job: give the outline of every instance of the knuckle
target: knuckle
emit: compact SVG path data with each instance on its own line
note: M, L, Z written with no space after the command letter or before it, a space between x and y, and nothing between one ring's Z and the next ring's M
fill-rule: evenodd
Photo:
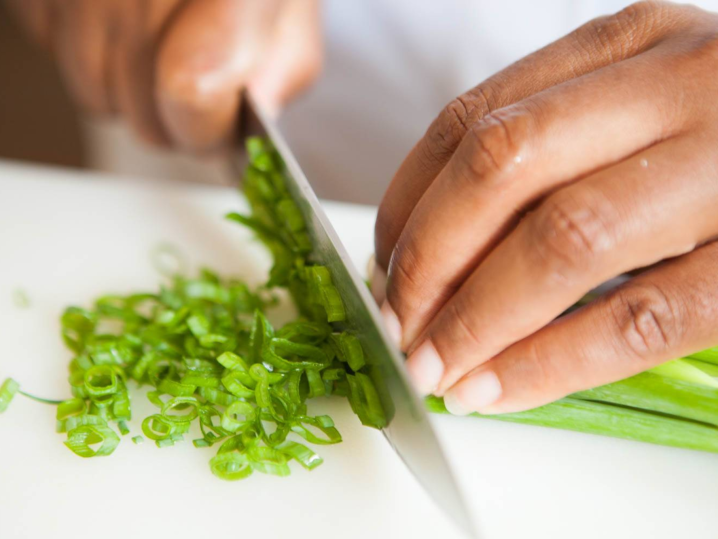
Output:
M578 41L582 48L592 51L603 51L611 61L621 61L638 53L653 35L660 33L667 18L665 12L671 8L670 4L657 1L642 1L630 5L613 15L597 18L586 24L576 35Z
M484 343L478 334L474 324L469 315L469 310L466 306L461 304L457 299L448 304L446 313L449 323L453 327L460 332L458 336L460 340L468 343L471 348L479 349Z
M400 232L397 226L398 220L395 212L391 211L389 202L386 199L380 204L375 224L374 235L376 249L377 261L383 268L388 268L390 260L393 243Z
M655 29L656 25L664 16L665 11L668 9L669 4L659 1L650 0L637 2L628 6L614 15L611 22L618 34L632 39L639 35L649 33Z
M609 300L610 310L622 344L636 357L640 359L647 359L656 354L662 354L674 348L679 342L683 333L680 310L677 306L660 287L650 284L642 284L627 287L619 290Z
M690 69L705 69L706 64L715 67L718 62L718 23L716 23L714 28L709 31L697 37L695 46L691 51L691 61L688 65ZM685 57L679 57L678 60L685 65Z
M558 379L557 370L554 366L554 362L553 358L557 355L549 352L542 345L540 339L528 339L527 345L522 351L522 358L525 358L523 365L523 369L527 375L521 376L525 383L528 391L532 391L541 392L546 390L547 385Z
M440 113L430 128L427 136L432 148L436 150L437 157L452 153L459 143L465 134L467 130L469 110L463 97L457 97L448 104Z
M441 160L447 155L452 154L471 126L476 122L491 112L493 99L489 86L480 86L456 98L446 105L430 127L426 136L435 158Z
M462 177L473 183L479 182L486 188L500 188L506 185L513 176L511 173L526 151L533 123L533 115L516 107L508 109L488 115L483 120L471 127L467 134L467 146L465 151L457 152L457 157L460 161L460 168L463 172Z
M534 215L532 226L533 235L531 243L540 261L550 276L560 281L572 281L592 267L600 260L601 256L615 246L614 233L608 223L615 221L606 217L610 210L602 209L596 200L585 200L587 196L577 197L564 194L560 192L547 200ZM603 203L603 208L609 207Z
M422 269L421 259L413 248L404 240L400 239L393 252L389 263L387 295L394 309L400 309L407 304L412 309L421 307L421 299L427 291L428 285L428 280Z

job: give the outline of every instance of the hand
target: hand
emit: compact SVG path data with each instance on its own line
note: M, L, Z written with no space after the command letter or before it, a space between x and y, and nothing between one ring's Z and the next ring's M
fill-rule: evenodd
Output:
M32 36L51 51L57 61L68 88L82 107L96 114L121 114L146 142L203 153L220 148L230 136L238 113L240 88L247 87L269 110L276 110L315 79L321 67L322 51L318 0L103 0L8 0Z
M387 303L383 307L388 326L408 353L407 367L419 390L445 397L447 407L454 413L505 413L539 406L571 393L624 378L668 360L718 343L718 228L718 16L692 7L653 2L635 4L614 16L597 19L504 70L447 105L402 164L382 201L376 225L377 264L388 269ZM622 286L570 315L555 319L593 287L619 274L658 263Z

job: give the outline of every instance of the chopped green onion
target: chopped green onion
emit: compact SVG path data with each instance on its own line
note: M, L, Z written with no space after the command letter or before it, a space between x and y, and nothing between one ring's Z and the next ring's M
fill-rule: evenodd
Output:
M111 454L119 443L120 439L114 431L108 427L104 426L91 425L77 426L68 432L68 438L64 443L69 449L79 456L85 458L99 456L107 456ZM100 444L100 448L94 449L90 446Z
M218 454L210 460L210 467L213 474L219 478L225 480L232 481L246 478L251 474L253 470L248 457L244 454L235 452L227 452Z
M7 378L0 387L0 413L3 413L8 407L14 396L19 390L20 386L18 382L17 382L11 378Z
M24 309L30 307L31 302L27 293L25 290L18 288L13 291L12 297L14 305L20 309Z
M65 420L69 417L85 413L87 410L87 405L84 399L74 398L69 400L63 401L57 406L56 419L59 421Z
M228 218L252 229L267 246L275 259L266 285L253 292L243 281L223 278L205 267L194 279L186 276L186 263L176 246L161 244L152 251L152 262L169 281L155 293L143 292L129 295L107 294L98 298L91 309L68 307L61 317L62 339L75 356L70 363L69 383L73 398L57 402L57 431L67 433L66 446L82 457L109 455L120 441L111 424L123 435L128 434L131 416L130 381L151 386L146 398L160 410L142 420L141 433L160 447L167 447L183 440L193 422L198 422L202 436L192 442L197 447L221 446L210 464L213 474L231 481L249 476L253 471L282 476L289 474L289 459L311 470L323 460L305 445L286 439L291 432L315 444L339 443L342 437L329 416L308 416L306 400L332 394L346 395L347 375L357 382L352 406L361 410L361 422L380 428L386 421L368 372L360 338L332 325L346 320L345 307L328 268L311 262L311 245L301 207L296 204L284 182L284 163L268 141L255 138L246 140L251 163L247 170L244 191L253 211L249 217L231 213ZM300 312L300 317L275 331L263 311L277 300L267 292L278 285L288 289ZM134 444L145 438L135 435Z
M35 396L22 390L18 390L17 393L22 395L33 400L44 404L57 405L61 404L63 401L52 399L47 399Z
M313 451L304 445L299 443L287 440L276 446L276 449L284 453L289 457L294 459L302 465L306 470L311 470L322 464L323 459Z

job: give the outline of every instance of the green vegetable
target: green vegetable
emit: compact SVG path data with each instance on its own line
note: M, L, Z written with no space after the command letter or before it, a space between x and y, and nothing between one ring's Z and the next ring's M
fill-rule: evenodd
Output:
M611 403L697 421L718 426L718 389L673 379L650 372L646 372L617 382L575 394L574 397L586 400Z
M97 425L83 425L72 429L68 433L67 441L64 442L66 446L76 454L84 458L109 455L114 451L120 440L116 433L107 426ZM100 443L100 448L94 449L90 446Z
M18 382L17 382L11 378L7 378L0 387L0 413L4 412L8 407L14 396L19 390L20 386Z
M192 442L198 448L219 444L217 455L209 461L212 473L225 480L243 479L255 472L284 476L290 474L289 461L294 460L309 471L323 462L316 453L290 435L318 445L339 443L342 437L329 416L308 416L307 399L334 394L347 395L362 423L379 428L387 422L368 371L359 338L331 325L346 320L344 305L327 268L311 263L311 246L300 208L294 203L284 184L284 165L272 146L260 139L248 139L247 146L251 161L243 187L252 209L250 217L231 213L228 218L253 229L275 257L268 284L253 293L244 282L222 278L206 268L195 278L187 277L180 251L168 244L159 245L152 253L153 262L169 282L158 291L126 295L108 295L98 298L92 308L69 307L61 317L62 338L74 355L69 365L69 383L73 398L57 402L57 432L67 433L66 446L81 457L108 456L121 441L113 426L123 435L128 434L131 417L130 385L151 385L147 398L159 410L141 421L142 435L131 438L136 445L148 437L161 449L182 441L196 423L202 436ZM268 290L279 285L288 288L300 311L300 318L275 330L262 312L275 301ZM18 385L8 380L0 394L0 406L6 407ZM349 380L352 390L344 391Z
M158 410L140 423L143 435L131 438L136 445L148 437L161 449L179 443L195 424L202 436L193 440L195 448L219 447L209 463L212 474L224 480L244 479L255 472L288 476L292 459L310 471L323 462L320 456L299 440L318 445L339 443L343 438L328 415L308 416L307 400L324 396L344 396L362 424L380 429L388 424L376 384L378 372L365 357L361 336L345 326L346 310L328 268L312 263L312 248L301 211L286 188L282 160L266 140L252 137L246 141L250 161L242 188L252 209L249 216L230 213L227 218L253 230L274 257L267 284L254 291L241 281L222 278L206 268L195 278L187 277L186 266L177 248L164 244L153 251L153 262L170 281L153 293L102 296L91 308L70 307L61 315L62 339L74 355L69 367L70 400L58 401L37 400L57 405L57 432L68 434L65 446L81 457L108 456L121 441L113 426L123 435L128 434L131 417L130 386L150 385L147 398ZM718 453L718 347L675 361L629 379L579 393L532 411L488 417L500 420L555 427ZM276 301L270 292L278 286L288 290L299 312L298 319L275 329L263 312ZM0 389L0 412L4 411L19 386L9 378ZM431 397L426 402L431 412L446 413L442 400Z
M12 297L14 305L18 308L22 309L30 307L31 303L29 297L27 293L24 289L18 288L13 291Z
M486 416L471 413L471 417L476 417L584 432L664 445L718 453L718 428L708 425L675 417L657 414L637 409L597 402L586 401L569 397L526 412ZM429 411L436 413L448 413L441 398L431 397L426 400Z
M717 366L690 358L680 358L630 378L578 393L539 408L518 413L487 416L471 414L477 417L571 430L704 451L718 452L718 390L714 376L718 370ZM431 397L426 401L430 412L447 413L442 399Z
M651 369L651 372L665 377L685 382L714 388L718 388L718 379L715 378L715 373L718 372L718 366L714 366L706 363L698 363L694 360L686 359L677 359L655 367Z
M715 365L718 365L718 347L713 347L697 353L689 355L690 358L698 360Z

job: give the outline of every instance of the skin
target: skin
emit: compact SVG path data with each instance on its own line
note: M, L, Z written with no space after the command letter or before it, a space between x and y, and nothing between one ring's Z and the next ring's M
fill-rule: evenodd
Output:
M275 112L314 81L321 68L323 54L318 0L111 0L5 0L31 36L54 56L68 89L79 105L88 112L101 115L116 115L124 118L142 140L151 144L209 155L222 149L228 141L237 120L240 90L247 87L270 112Z
M381 204L376 225L377 269L389 270L384 313L388 328L408 355L407 368L420 391L443 396L451 412L507 413L539 406L574 392L628 377L658 364L718 343L718 242L718 107L718 16L692 7L657 2L638 3L613 16L597 19L500 72L448 104L401 165ZM615 276L650 266L620 287L567 316L557 317L592 288Z

